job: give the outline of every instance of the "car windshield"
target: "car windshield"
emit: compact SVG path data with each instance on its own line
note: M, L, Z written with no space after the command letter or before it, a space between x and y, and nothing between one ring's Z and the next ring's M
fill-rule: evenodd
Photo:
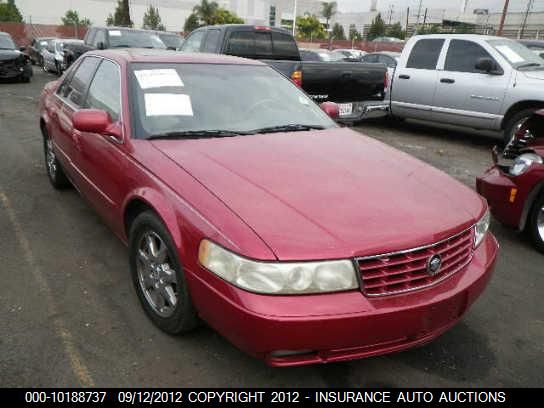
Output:
M111 29L108 30L110 45L111 48L151 48L166 49L165 45L157 35L143 31L119 30Z
M159 37L166 46L167 47L173 49L177 49L180 47L182 42L182 38L178 35L168 34L158 34Z
M544 69L544 60L526 47L526 46L512 40L502 39L495 40L489 40L488 43L496 49L507 61L514 68L519 70L532 69Z
M131 109L136 138L167 137L208 137L246 135L279 131L292 131L327 128L336 126L334 122L303 92L289 80L268 66L186 63L188 64L144 63L132 63L130 72L131 94Z
M16 48L14 43L10 36L4 35L0 35L0 49L7 49L12 50Z

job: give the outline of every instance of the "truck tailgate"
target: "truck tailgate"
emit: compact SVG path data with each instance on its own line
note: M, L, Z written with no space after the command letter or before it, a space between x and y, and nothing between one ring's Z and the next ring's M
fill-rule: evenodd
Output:
M369 100L384 100L384 95L385 77L386 69L385 65L358 63L360 62L310 62L304 61L302 67L302 86L304 90L318 102L327 101L331 101L340 103Z

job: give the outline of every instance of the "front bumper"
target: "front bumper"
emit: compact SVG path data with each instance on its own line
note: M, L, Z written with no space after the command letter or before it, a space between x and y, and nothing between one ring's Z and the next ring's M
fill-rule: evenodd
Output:
M24 64L22 65L14 61L0 61L0 78L5 79L20 77L24 76L30 78L33 73L32 68L30 64Z
M499 245L490 232L475 252L469 265L446 280L434 286L406 294L376 298L367 298L359 291L317 295L295 296L268 296L250 293L234 287L222 281L217 285L218 279L212 284L203 278L210 272L201 269L198 274L189 273L187 277L193 301L201 317L220 333L241 349L273 366L287 366L347 360L394 352L425 343L440 335L458 321L484 289L492 274Z
M530 190L524 181L526 177L524 175L513 177L507 174L498 166L493 166L484 173L481 177L477 177L476 186L477 192L487 199L492 215L504 225L516 228L520 227L526 200Z

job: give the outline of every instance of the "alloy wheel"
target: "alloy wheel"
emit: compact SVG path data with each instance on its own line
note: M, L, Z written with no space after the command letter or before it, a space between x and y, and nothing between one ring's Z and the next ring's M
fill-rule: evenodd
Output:
M541 240L544 242L544 204L540 209L537 216L537 230Z
M162 317L169 317L174 313L178 300L178 284L175 269L172 268L172 264L168 249L165 243L158 234L152 231L148 231L143 233L138 243L136 261L138 280L143 293L146 300L156 314Z
M49 174L52 179L55 179L57 171L56 157L53 150L53 144L51 139L47 137L46 144L46 157L47 169Z

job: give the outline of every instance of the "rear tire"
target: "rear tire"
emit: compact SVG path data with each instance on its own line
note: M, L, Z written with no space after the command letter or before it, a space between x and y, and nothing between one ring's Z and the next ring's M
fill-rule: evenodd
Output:
M536 249L543 253L544 253L544 193L541 193L537 198L533 204L531 211L528 218L527 231Z
M63 170L55 155L53 147L53 143L51 139L47 133L45 129L43 129L44 151L46 171L50 182L55 189L60 190L68 188L71 185Z
M503 137L503 141L505 147L508 143L514 138L515 134L519 128L527 118L533 114L539 107L535 107L531 108L520 110L522 111L517 112L509 119L504 128Z
M145 211L136 217L130 228L129 239L129 261L132 280L142 307L152 322L163 331L170 334L176 334L190 331L198 325L198 318L190 296L182 265L179 260L178 251L167 229L159 218L152 211Z

